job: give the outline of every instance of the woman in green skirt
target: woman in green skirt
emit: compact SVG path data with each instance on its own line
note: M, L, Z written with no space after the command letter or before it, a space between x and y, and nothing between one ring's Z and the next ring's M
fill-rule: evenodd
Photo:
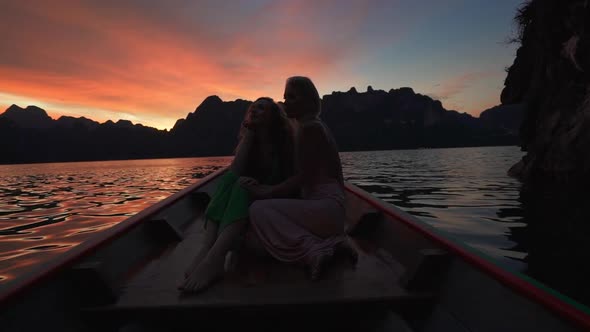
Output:
M274 185L282 182L293 174L293 131L285 112L271 98L261 97L251 104L246 113L239 135L239 142L235 150L235 156L228 170L223 174L218 186L206 210L205 236L203 246L192 263L185 272L185 279L180 288L185 291L191 291L195 292L203 289L223 274L226 254L234 247L246 229L249 210L249 206L256 197L252 197L240 184L240 177L252 178L261 185Z

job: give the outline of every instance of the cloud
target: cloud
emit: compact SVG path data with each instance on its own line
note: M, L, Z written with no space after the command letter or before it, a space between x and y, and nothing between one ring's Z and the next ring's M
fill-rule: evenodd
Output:
M473 108L468 100L488 98L493 87L478 90L475 98L466 95L474 86L493 79L484 71L469 71L464 67L485 68L485 59L468 55L453 60L453 66L438 65L446 44L430 50L428 45L441 45L429 39L433 29L445 29L446 21L437 19L443 11L455 16L464 6L463 1L433 2L427 6L413 1L362 1L310 0L288 1L256 0L237 2L210 0L100 0L30 0L3 0L0 15L0 105L10 105L9 95L47 105L55 115L80 115L101 120L108 116L127 115L146 125L167 129L191 111L207 96L215 94L225 100L248 99L266 95L280 100L285 79L293 75L307 75L313 79L321 94L347 89L352 85L382 83L386 89L409 85L428 91L446 103ZM464 73L441 81L439 86L431 86L431 81L450 71ZM417 68L407 72L398 68Z
M338 60L358 50L358 46L348 42L367 18L369 4L365 2L340 3L335 11L328 1L313 6L310 1L291 2L253 1L248 6L230 5L216 1L177 1L164 3L157 1L30 1L24 2L7 0L0 16L0 38L3 42L3 51L0 55L0 93L15 95L53 105L68 105L78 110L86 107L96 112L131 114L145 124L167 129L209 95L216 94L225 99L250 98L265 95L277 98L282 95L282 87L287 77L296 74L310 75L319 82L334 73L342 73ZM0 104L11 104L9 100L0 100ZM69 107L60 107L67 114Z
M455 110L462 112L466 112L474 116L478 116L483 110L496 105L500 103L500 95L501 87L497 87L497 82L502 81L504 73L498 72L491 70L483 70L481 71L468 71L456 76L450 77L432 86L426 95L436 100L440 100L446 109Z
M458 76L452 77L440 83L435 85L437 87L431 95L437 96L439 100L444 100L449 99L461 93L477 82L481 80L485 79L495 74L495 72L491 71L477 71L473 72L469 72L462 74Z

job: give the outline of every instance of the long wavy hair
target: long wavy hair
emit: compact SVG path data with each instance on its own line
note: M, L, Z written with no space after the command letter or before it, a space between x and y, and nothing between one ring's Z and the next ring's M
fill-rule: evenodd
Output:
M307 77L303 76L294 76L287 79L286 84L291 86L303 97L306 114L311 115L318 117L321 112L321 99L318 91L311 79Z
M247 109L243 122L248 119L256 103L261 100L267 101L270 106L270 122L267 124L270 128L270 142L273 148L273 152L279 159L280 174L282 178L286 178L294 174L294 131L290 121L285 112L272 98L266 97L260 97L253 102ZM260 152L260 143L257 138L248 154L246 166L246 175L259 179L263 176L264 168L258 163ZM240 147L247 130L242 124L238 137L239 142L236 148L236 152Z

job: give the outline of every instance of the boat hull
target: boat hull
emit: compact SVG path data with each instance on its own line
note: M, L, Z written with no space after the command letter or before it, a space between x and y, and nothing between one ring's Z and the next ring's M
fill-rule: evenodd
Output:
M3 331L38 331L41 327L64 331L117 330L127 327L138 330L169 329L184 330L192 327L239 328L245 325L268 329L296 330L321 325L347 330L481 331L583 331L589 326L586 314L517 275L503 271L482 255L449 239L422 222L393 206L380 201L357 187L347 184L347 229L350 239L361 255L356 267L345 261L338 261L328 268L321 281L309 281L302 269L264 260L251 260L238 271L201 294L182 294L177 288L187 263L199 247L202 234L203 212L222 171L218 171L195 184L85 242L22 280L0 295L0 325Z

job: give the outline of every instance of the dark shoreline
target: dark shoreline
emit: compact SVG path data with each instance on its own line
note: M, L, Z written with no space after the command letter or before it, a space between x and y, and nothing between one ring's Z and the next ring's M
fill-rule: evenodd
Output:
M146 160L175 159L204 158L230 157L233 155L224 155L221 154L217 155L210 155L202 156L198 155L192 156L171 156L157 157L135 158L107 159L97 159L75 160L62 160L42 161L24 162L26 163L16 162L10 163L0 162L0 166L32 165L37 164L71 163L98 162L121 161ZM339 152L367 152L390 151L394 151L398 150L402 151L409 150L419 150L442 149L455 149L466 148L489 147L505 147L510 146L521 147L517 144L508 144L504 145L496 144L494 145L484 145L462 146L440 147L420 147L404 148L382 149L349 150L342 150Z

